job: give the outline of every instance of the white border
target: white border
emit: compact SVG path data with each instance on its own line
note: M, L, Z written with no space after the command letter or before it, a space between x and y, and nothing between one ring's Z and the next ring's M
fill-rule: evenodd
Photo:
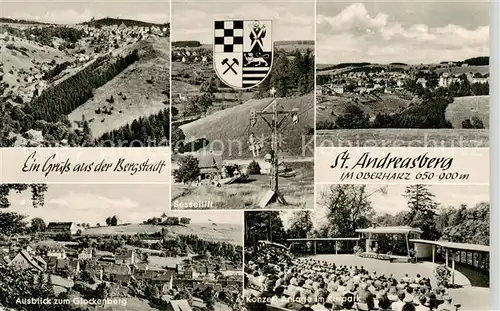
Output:
M490 73L492 82L490 85L490 160L490 199L490 305L493 310L500 310L500 298L497 294L500 290L500 281L499 254L500 238L498 229L500 225L500 215L499 208L500 198L499 193L500 185L499 181L500 169L499 161L500 153L499 132L500 134L500 108L498 107L500 94L498 87L500 81L499 64L499 38L500 34L499 27L500 26L499 17L500 5L498 1L492 1L490 8Z

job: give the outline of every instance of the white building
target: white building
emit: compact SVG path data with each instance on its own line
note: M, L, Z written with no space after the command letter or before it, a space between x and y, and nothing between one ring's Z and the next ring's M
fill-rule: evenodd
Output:
M64 249L60 248L51 248L47 250L47 252L46 256L49 257L53 257L59 259L66 259L67 257L67 255Z

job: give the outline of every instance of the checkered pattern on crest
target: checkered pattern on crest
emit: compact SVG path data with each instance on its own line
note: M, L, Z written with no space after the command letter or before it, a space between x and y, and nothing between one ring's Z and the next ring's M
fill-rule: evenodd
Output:
M215 52L243 52L243 28L244 24L242 20L234 21L215 21L215 28L214 46Z

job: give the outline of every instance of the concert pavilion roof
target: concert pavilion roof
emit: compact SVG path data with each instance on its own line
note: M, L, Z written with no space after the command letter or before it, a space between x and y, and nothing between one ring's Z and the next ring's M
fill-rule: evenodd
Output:
M409 242L428 244L439 246L450 249L462 251L488 252L489 254L489 246L476 244L462 243L458 243L443 241L433 241L417 239L410 239Z
M418 228L413 228L409 226L388 226L384 227L371 227L363 229L356 229L356 232L363 233L385 234L398 234L419 233L423 233L421 232L423 231Z

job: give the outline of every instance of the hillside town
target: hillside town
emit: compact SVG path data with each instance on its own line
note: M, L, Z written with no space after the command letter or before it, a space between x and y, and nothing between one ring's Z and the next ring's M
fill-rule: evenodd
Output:
M4 95L8 94L24 103L30 102L32 98L40 94L53 83L87 66L99 57L107 55L112 56L119 55L123 47L153 37L163 37L169 35L169 25L145 26L126 26L123 22L118 25L101 26L100 24L94 26L89 24L79 25L50 26L44 25L34 25L19 29L7 24L0 24L0 39L3 43L1 52L4 58L0 65L0 73L3 78L2 89ZM20 55L28 57L32 53L50 53L54 49L59 51L52 60L39 59L36 55L32 55L32 65L27 69L10 62L10 57L15 57ZM50 32L45 28L56 29L62 27L61 32L67 32L68 36L49 36Z
M172 48L172 61L180 62L185 63L199 63L203 65L212 65L212 58L213 50L201 47L194 48L180 47L178 48Z
M373 93L396 94L404 95L407 92L411 92L416 86L426 89L428 88L433 89L437 87L449 88L455 84L460 85L465 80L471 85L475 84L488 85L490 80L489 73L485 73L477 72L475 67L468 71L469 66L466 64L459 65L451 62L442 65L426 68L405 68L406 66L391 65L387 66L361 67L357 69L331 73L324 73L319 72L318 85L316 91L317 95L332 95L348 93L367 94ZM457 73L452 70L453 67L460 67L462 73Z
M153 131L152 123L164 125L169 114L168 109L170 94L169 76L170 60L170 23L160 24L126 19L112 18L93 19L79 24L40 24L2 18L0 24L0 54L0 101L4 112L1 118L5 129L0 135L0 147L48 146L59 147L75 146L118 145L138 139L140 129L145 127L148 136L154 137L158 145L168 144L168 126L160 131Z

